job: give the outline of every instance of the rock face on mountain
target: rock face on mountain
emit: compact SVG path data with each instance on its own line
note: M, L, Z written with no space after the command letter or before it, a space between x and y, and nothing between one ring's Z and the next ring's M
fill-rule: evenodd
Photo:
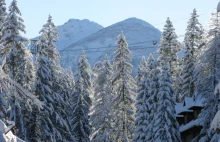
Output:
M94 22L90 21L86 19L82 20L74 19L70 19L70 20L63 24L64 25L58 26L59 40L55 43L59 51L60 50L61 50L67 46L80 40L104 28L100 25Z
M64 68L70 68L74 71L77 65L77 60L83 49L89 60L92 67L95 62L103 59L104 55L107 54L110 60L113 60L114 54L115 49L116 51L116 45L117 37L121 31L127 39L129 49L131 50L133 56L132 63L136 70L142 56L147 56L151 53L156 52L158 48L158 44L161 34L161 32L150 24L142 20L135 18L130 18L112 25L108 27L104 28L93 34L70 45L65 48L60 52L61 56L61 62ZM156 41L157 42L156 46L152 43Z

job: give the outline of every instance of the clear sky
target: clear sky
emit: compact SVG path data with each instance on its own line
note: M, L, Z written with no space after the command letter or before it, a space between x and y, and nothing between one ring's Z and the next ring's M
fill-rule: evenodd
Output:
M199 19L201 24L206 25L208 22L210 13L216 9L219 0L17 0L20 9L24 20L26 25L27 37L30 38L37 36L39 31L44 23L45 24L49 14L53 15L54 23L57 25L62 25L67 21L72 18L77 19L88 19L97 23L105 27L115 23L131 17L135 17L139 18L148 22L160 30L162 30L166 19L168 17L172 20L178 36L179 35L183 35L185 31L187 22L193 9L196 8L199 15L201 15ZM7 8L12 0L6 0Z

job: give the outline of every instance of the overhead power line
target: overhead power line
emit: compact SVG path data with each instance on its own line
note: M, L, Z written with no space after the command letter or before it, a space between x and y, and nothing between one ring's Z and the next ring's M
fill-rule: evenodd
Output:
M159 42L159 40L145 40L147 41L139 42L129 43L129 46L128 46L130 50L135 50L154 48L158 47L159 46L141 47L139 46L144 46L140 44L144 44L148 43L154 45L156 42L156 46ZM104 46L92 48L85 47L83 50L91 52L106 52L104 51L100 51L100 49L104 49L108 48L110 49L106 51L116 51L111 48L111 47L115 48L118 46L114 45L110 45L108 46ZM57 50L60 52L77 51L75 52L79 51L82 51L82 49L66 49L66 48L62 50ZM173 23L174 23L184 20L189 19L189 17L185 18L179 19L178 20L174 20ZM137 30L141 28L134 28L130 30L126 30L127 32ZM211 13L201 13L203 14L198 14L198 16L203 16ZM162 23L154 24L154 26L165 24L164 23L164 22L160 22ZM184 35L178 35L177 38L185 37L184 36ZM75 47L74 45L72 48ZM91 50L96 50L94 51ZM111 32L110 30L109 32Z

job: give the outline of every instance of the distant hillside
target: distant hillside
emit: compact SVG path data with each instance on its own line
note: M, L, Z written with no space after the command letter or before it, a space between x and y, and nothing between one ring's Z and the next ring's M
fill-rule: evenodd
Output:
M89 36L83 39L79 40L79 41L68 46L62 51L60 52L61 56L61 62L63 66L67 68L71 68L75 70L77 63L78 58L83 48L84 49L92 67L96 61L103 59L104 55L108 54L109 58L112 60L114 56L114 52L116 49L116 43L118 34L123 31L123 32L127 39L128 45L129 43L129 48L132 52L133 58L132 64L136 70L142 56L142 55L147 56L152 53L157 51L157 46L153 45L153 41L159 42L160 36L161 36L161 32L150 24L142 20L135 18L130 18L112 25L108 27L104 28Z

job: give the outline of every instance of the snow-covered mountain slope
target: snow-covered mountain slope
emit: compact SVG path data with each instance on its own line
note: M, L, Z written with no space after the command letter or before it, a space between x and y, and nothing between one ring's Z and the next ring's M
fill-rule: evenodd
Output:
M71 19L64 24L60 26L58 26L59 39L58 42L55 43L59 50L60 50L71 44L76 42L104 28L102 26L94 22L90 21L86 19L82 20L75 19Z
M98 60L104 59L103 58L106 53L112 61L114 56L114 52L116 49L116 43L118 34L123 31L123 33L126 37L129 45L129 48L132 52L133 58L132 63L135 69L137 68L142 56L147 56L151 53L156 52L158 48L157 49L158 44L153 46L153 41L159 41L161 32L148 23L142 20L135 18L130 18L105 28L75 43L68 46L62 51L60 51L61 57L61 62L64 68L72 68L74 72L76 67L78 58L81 53L82 49L84 49L87 56L92 67Z
M69 45L78 41L100 30L104 27L94 22L90 21L86 19L82 20L75 19L71 19L64 23L64 24L57 27L58 29L59 37L58 41L54 44L57 46L58 50L61 50ZM35 39L38 37L34 38Z

